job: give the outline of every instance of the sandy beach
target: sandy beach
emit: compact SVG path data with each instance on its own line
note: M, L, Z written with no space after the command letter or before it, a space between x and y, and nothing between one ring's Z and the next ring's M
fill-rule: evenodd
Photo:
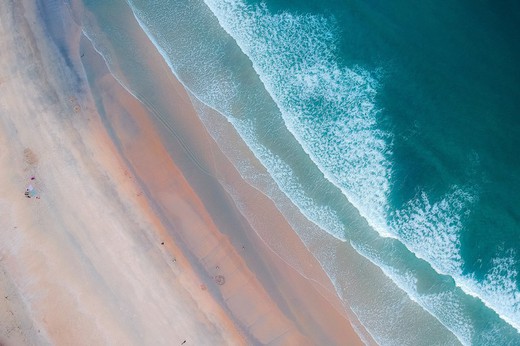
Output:
M58 47L40 17L37 7L29 2L7 0L0 4L0 345L187 345L236 345L257 344L280 345L354 345L363 344L351 325L349 317L326 275L269 199L243 181L198 121L187 93L172 76L167 78L172 112L180 117L194 143L164 144L166 130L152 113L121 86L109 72L102 59L70 18L63 21L69 28L65 47ZM304 268L305 278L269 248L246 221L216 178L220 174L242 186L243 199L254 203L260 217L268 217L272 233L286 244ZM158 72L168 69L157 55L150 58ZM195 162L190 158L194 151L207 161ZM95 100L89 88L95 88L101 98ZM90 82L86 78L84 64L89 66Z

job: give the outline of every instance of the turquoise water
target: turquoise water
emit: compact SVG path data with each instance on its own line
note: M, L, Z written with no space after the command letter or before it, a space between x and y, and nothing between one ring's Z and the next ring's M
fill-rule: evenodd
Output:
M351 260L342 262L327 254L327 249L311 248L339 291L372 337L381 344L443 344L520 345L519 236L520 163L518 158L520 93L519 5L511 2L459 1L443 4L433 1L269 1L221 0L158 2L131 0L127 1L83 1L98 25L86 25L85 31L107 60L120 68L120 81L145 103L154 104L153 85L139 59L145 56L124 32L133 14L176 75L193 95L193 101L210 132L248 181L265 192L285 215L305 242L306 229L291 217L290 207L295 207L322 231L344 241ZM269 177L254 174L215 128L231 125L268 171ZM206 113L217 111L220 117L209 118Z

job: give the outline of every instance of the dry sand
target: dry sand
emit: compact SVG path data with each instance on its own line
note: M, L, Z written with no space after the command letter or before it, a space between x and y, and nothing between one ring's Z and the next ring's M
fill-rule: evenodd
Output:
M201 187L190 185L161 140L161 134L148 111L119 85L106 70L92 49L85 51L86 59L96 71L95 86L102 91L105 115L98 114L81 73L70 69L80 63L78 59L69 66L50 42L30 2L2 1L0 8L0 345L29 344L86 345L98 344L137 345L177 345L187 339L187 345L262 344L361 344L326 280L321 286L303 277L272 252L240 218L239 212L230 205L224 213L243 227L231 231L218 228L210 198L203 198L195 192ZM315 261L265 198L254 197L260 210L271 212L293 245L295 254L315 267ZM194 115L188 98L177 82L174 101L180 113ZM79 46L79 28L71 28L71 41ZM23 193L28 183L35 187L33 198L26 198ZM201 141L209 141L200 124L194 127ZM222 156L214 155L221 167L233 170ZM214 200L230 200L215 187ZM323 279L324 273L316 269L315 277Z

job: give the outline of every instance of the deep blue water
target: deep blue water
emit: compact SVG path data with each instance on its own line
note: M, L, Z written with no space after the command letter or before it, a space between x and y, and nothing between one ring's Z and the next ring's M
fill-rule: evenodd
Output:
M278 191L263 191L285 210L275 195L282 192L309 220L355 249L358 256L376 270L369 278L358 275L352 263L337 264L316 250L316 255L333 280L340 294L344 293L354 312L376 341L385 344L443 344L520 345L520 159L518 152L520 137L520 5L514 2L468 1L304 1L187 0L156 2L133 0L123 2L84 1L96 19L99 37L91 27L90 38L100 46L111 45L110 57L126 75L127 87L144 98L153 98L145 73L139 66L139 50L124 37L124 21L116 17L133 13L172 69L201 106L219 111L222 124L231 124L268 171ZM379 301L383 311L373 312L364 301ZM361 286L364 279L378 283L378 289ZM260 188L269 185L260 178L249 177Z

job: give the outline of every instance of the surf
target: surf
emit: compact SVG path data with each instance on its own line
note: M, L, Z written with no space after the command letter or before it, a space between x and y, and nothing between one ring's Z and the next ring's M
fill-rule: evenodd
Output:
M335 61L335 49L337 33L334 29L334 20L312 15L295 15L285 12L271 14L265 4L249 6L239 0L220 1L204 0L224 28L229 33L252 62L254 69L279 108L287 127L329 181L336 185L374 229L383 237L396 237L419 258L426 260L438 273L452 276L463 290L476 296L518 330L519 303L515 297L518 289L514 283L517 274L510 266L505 270L507 274L500 281L499 290L504 296L500 298L487 282L479 283L463 275L459 236L467 210L476 196L472 188L452 187L453 192L449 192L437 202L431 203L425 192L421 192L401 209L393 210L387 201L392 185L392 135L377 128L378 111L374 101L378 85L376 74L358 67L348 68L339 66ZM504 299L513 304L507 305L500 302Z

